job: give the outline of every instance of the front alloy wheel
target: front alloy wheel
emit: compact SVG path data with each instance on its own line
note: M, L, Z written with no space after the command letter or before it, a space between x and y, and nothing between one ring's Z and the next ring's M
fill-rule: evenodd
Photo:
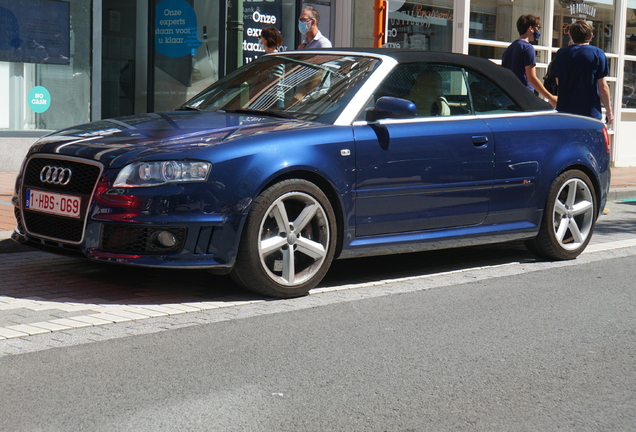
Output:
M335 217L329 201L319 188L304 180L296 179L281 182L264 191L255 201L250 211L240 246L236 264L231 274L237 283L251 290L268 295L285 298L306 295L310 289L316 286L325 275L333 258L335 246Z

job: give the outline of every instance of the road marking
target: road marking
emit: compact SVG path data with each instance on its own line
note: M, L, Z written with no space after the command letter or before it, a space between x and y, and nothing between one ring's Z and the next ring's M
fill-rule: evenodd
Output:
M623 240L611 242L589 245L583 253L583 254L588 253L592 253L616 249L636 246L636 239L627 239Z

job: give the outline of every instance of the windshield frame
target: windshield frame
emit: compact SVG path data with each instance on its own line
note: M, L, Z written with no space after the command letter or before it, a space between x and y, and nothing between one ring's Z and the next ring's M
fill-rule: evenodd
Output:
M236 102L237 94L243 91L237 83L244 78L252 78L261 71L257 68L252 75L246 75L250 69L258 67L278 56L288 64L294 64L323 71L323 77L336 78L335 84L329 81L330 87L324 87L324 78L316 88L323 86L318 100L312 101L313 105L301 104L296 108L317 107L317 112L305 111L296 111L287 106L279 110L275 105L262 110L258 109L253 114L271 115L281 117L292 117L299 120L314 121L329 124L351 124L368 99L369 94L398 62L387 55L361 52L321 50L305 50L268 54L240 68L213 84L181 106L180 109L197 109L202 111L239 112L252 109L259 96L251 96L247 105L228 107L228 100ZM350 89L343 85L347 82L340 70L329 66L330 63L338 63L338 56L342 60L350 59L364 62L376 60L363 65L363 70L359 76L354 75L354 82ZM317 56L326 57L332 59L316 64L305 60ZM334 103L334 92L339 97ZM220 98L226 98L226 102L221 102ZM246 86L252 85L245 81Z

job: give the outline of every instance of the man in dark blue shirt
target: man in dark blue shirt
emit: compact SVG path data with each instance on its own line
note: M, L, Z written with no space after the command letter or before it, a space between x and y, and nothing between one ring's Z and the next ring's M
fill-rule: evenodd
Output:
M539 40L541 24L539 17L535 15L521 15L517 21L517 27L520 37L509 45L504 52L502 56L502 65L511 70L530 91L536 92L541 95L555 108L558 99L548 91L537 77L535 69L536 65L536 55L535 50L531 43Z
M602 119L601 102L605 108L607 124L611 124L614 118L610 101L610 93L606 78L609 73L609 66L604 52L599 48L589 44L593 34L593 26L585 20L578 20L570 25L569 32L573 44L559 49L556 56L553 67L558 86L558 101L556 107L558 111L582 115Z

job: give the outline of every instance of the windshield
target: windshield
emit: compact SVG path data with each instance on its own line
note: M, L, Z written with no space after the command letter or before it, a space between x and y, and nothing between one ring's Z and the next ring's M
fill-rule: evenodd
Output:
M282 54L273 56L265 56L241 68L219 81L181 107L205 111L217 111L247 113L259 113L290 118L331 123L335 120L358 89L379 63L379 59L356 56L327 54Z

